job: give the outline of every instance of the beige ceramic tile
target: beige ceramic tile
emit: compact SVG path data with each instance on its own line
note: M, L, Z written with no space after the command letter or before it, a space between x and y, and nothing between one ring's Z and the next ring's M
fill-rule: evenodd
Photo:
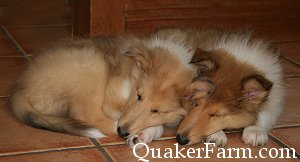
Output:
M293 127L289 128L275 129L271 131L271 135L275 137L281 141L288 146L288 147L293 148L299 153L300 153L300 127Z
M277 45L281 51L282 55L287 57L295 61L300 64L300 42L293 42L289 43L285 43L279 44Z
M26 64L26 62L22 59L24 58L16 57L0 57L0 96L6 96L10 94L10 91L12 86L19 75L24 68Z
M19 56L20 56L16 51L9 41L7 37L1 32L0 33L0 57L7 57L14 56L12 57Z
M81 149L77 150L70 150L62 151L50 152L31 154L12 156L0 157L0 161L3 162L105 162L106 158L96 149Z
M286 100L283 108L284 108L282 113L280 116L276 126L284 126L299 125L300 123L300 102L299 98L300 86L300 77L296 77L294 78L286 78L286 82L287 92Z
M293 76L300 76L300 66L297 65L283 58L280 59L280 60L282 64L284 71L286 77Z

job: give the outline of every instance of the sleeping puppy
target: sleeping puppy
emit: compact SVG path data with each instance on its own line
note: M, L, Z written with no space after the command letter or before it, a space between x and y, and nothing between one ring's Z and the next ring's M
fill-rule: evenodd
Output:
M215 30L200 30L171 28L158 30L155 35L165 38L169 37L177 41L186 43L197 49L194 55L192 62L198 69L199 77L195 79L190 86L192 89L186 98L189 102L193 102L195 107L191 109L178 128L178 133L176 139L179 144L186 145L194 144L204 140L211 142L215 142L217 146L224 146L227 142L227 138L222 129L229 129L244 128L242 139L245 143L253 146L264 145L268 139L268 132L275 123L277 118L281 112L284 94L284 90L282 84L283 73L282 68L278 60L279 53L275 51L266 43L259 39L251 38L250 34L246 32L226 32Z
M163 126L173 126L178 124L187 112L179 103L182 94L188 84L197 75L190 63L193 52L188 48L170 40L162 40L158 38L144 39L138 39L130 36L118 37L103 37L65 41L46 49L37 55L17 81L11 97L11 105L12 111L17 118L24 123L33 127L45 129L53 131L94 138L99 138L113 134L119 134L119 136L133 140L134 135L140 133L141 137L138 141L149 142L153 139L160 137L163 131Z

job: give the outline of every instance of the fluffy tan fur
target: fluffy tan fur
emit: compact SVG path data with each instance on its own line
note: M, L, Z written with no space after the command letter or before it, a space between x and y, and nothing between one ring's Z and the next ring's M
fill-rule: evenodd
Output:
M126 37L103 37L65 41L43 51L32 61L17 82L11 98L11 104L12 110L18 119L29 125L36 127L83 136L98 138L104 135L115 134L118 126L123 128L131 135L135 134L148 127L152 126L168 124L169 125L178 124L186 112L179 104L180 95L189 81L196 75L192 68L188 64L188 60L180 59L179 54L171 50L168 46L177 46L170 41L164 44L159 44L157 38L140 40L140 39L124 36ZM191 59L192 54L190 53L188 48L178 46L179 50L184 51L183 56ZM139 101L137 95L142 96Z

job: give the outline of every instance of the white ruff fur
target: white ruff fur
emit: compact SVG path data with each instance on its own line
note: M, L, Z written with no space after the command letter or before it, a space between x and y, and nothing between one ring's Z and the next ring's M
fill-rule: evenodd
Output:
M156 38L150 40L147 45L151 48L162 48L168 50L170 53L171 54L178 58L179 60L183 62L184 65L189 65L188 63L190 62L193 56L194 51L189 47L183 43L177 42L179 41L174 41L172 37L164 40L157 37L154 37Z
M275 53L268 49L269 45L265 43L261 40L250 40L251 36L248 32L248 34L244 34L228 35L224 36L221 41L214 46L212 46L210 50L220 50L225 51L234 57L239 61L243 63L250 64L265 75L264 77L273 82L273 86L266 102L261 109L262 110L258 115L258 119L256 125L261 127L268 131L270 130L275 123L277 118L281 112L284 95L284 90L282 84L282 68L278 60L279 54Z

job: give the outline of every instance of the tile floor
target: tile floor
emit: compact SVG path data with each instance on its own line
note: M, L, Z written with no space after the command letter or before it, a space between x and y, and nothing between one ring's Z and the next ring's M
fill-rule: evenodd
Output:
M7 104L10 93L9 90L18 75L30 60L35 51L43 47L48 43L54 42L60 39L70 36L70 5L68 1L58 0L49 1L29 0L0 0L0 6L2 14L0 18L1 25L0 28L0 161L18 161L30 162L34 161L38 162L43 161L68 161L72 162L93 161L115 161L119 162L128 161L137 161L132 152L119 137L109 137L97 140L73 136L31 128L23 125L16 121L7 110L8 108ZM282 52L281 60L284 66L287 94L285 108L275 128L269 134L269 141L265 147L269 149L274 148L294 148L296 151L296 155L299 159L300 147L300 51L300 36L292 33L288 33L284 35L284 41L274 34L274 40ZM165 148L169 147L174 148L175 141L174 138L175 130L169 130L161 140L153 142L149 147L154 148ZM243 144L240 138L242 132L228 133L229 141L227 148L234 147L244 148L249 147ZM297 159L255 159L256 161L300 161ZM212 154L210 159L189 159L189 161L217 161L216 155ZM188 161L186 159L150 159L150 161ZM253 159L221 159L224 161L253 161ZM203 148L204 144L192 145L194 146L184 147L180 146L180 148ZM256 156L259 148L251 148ZM137 154L141 155L146 150L139 150ZM32 2L38 7L31 7Z

